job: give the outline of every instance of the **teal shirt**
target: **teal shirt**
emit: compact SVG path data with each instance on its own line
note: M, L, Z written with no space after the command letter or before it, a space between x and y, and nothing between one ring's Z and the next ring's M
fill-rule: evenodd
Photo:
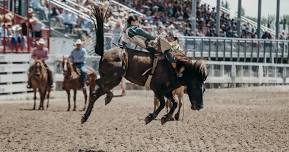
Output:
M136 26L129 26L128 29L129 29L128 34L129 37L137 36L135 35L141 36L148 40L153 40L156 38L150 34L146 31Z

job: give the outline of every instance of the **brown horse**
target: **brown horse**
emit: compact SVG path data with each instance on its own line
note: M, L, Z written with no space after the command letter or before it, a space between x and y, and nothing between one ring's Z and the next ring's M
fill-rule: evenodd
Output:
M49 106L49 96L51 89L49 85L48 84L48 77L47 70L44 64L41 60L35 60L34 64L29 68L29 76L31 79L31 87L33 88L34 96L34 103L33 110L35 110L36 106L36 94L37 90L39 91L40 99L39 110L44 110L44 101L47 94L47 109Z
M176 119L174 120L179 120L180 112L182 105L183 105L182 101L184 94L185 88L186 87L182 86L178 88L173 91L173 95L178 97L178 110L174 117ZM154 111L156 111L156 109L159 105L160 102L159 101L157 97L155 95L154 98ZM165 106L167 110L167 113L169 109L173 107L171 106L173 106L171 101L168 99L165 104ZM183 112L184 114L184 109Z
M149 75L146 71L152 67L153 57L150 53L135 50L127 48L124 49L120 48L113 48L104 52L104 44L103 21L104 20L103 13L100 7L95 7L94 14L97 23L95 28L96 30L96 41L95 52L101 56L99 64L99 70L100 78L96 80L96 90L91 94L88 106L81 120L82 123L86 122L92 111L95 102L98 98L107 93L121 82L123 76L124 77L131 82L138 85L144 86ZM159 60L150 84L150 88L154 93L160 102L160 105L155 112L149 114L145 119L145 122L148 123L158 116L159 112L165 107L165 101L164 97L170 99L173 105L169 112L161 119L162 124L170 120L177 106L172 91L181 86L186 86L188 95L191 103L191 110L199 110L203 108L203 92L204 90L203 85L207 75L207 71L206 64L200 60L193 62L180 53L175 55L178 56L177 65L178 69L184 69L182 77L177 77L175 71L166 60Z
M69 60L68 58L64 57L63 56L62 64L64 76L63 85L63 89L66 91L68 100L68 107L67 111L70 111L70 106L71 108L70 101L70 90L73 90L73 96L74 104L73 111L77 110L76 109L76 98L77 90L80 89L81 89L80 74L77 70ZM95 87L95 81L97 77L95 72L91 67L87 67L88 69L88 77L87 84L89 87L89 92L91 93ZM85 110L87 102L87 90L85 89L83 89L84 98L85 100L83 110Z

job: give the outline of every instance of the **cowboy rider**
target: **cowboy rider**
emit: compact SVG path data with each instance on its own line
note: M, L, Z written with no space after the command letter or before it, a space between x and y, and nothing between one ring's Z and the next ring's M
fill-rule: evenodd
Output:
M75 43L75 47L72 51L69 57L72 62L74 66L80 70L80 79L82 86L83 89L87 88L86 87L87 74L86 63L86 59L87 53L86 49L82 47L82 42L79 38Z
M151 46L151 42L153 42L157 39L159 42L161 50L164 54L166 58L170 63L173 67L175 70L176 68L176 62L175 58L171 52L170 54L171 47L170 43L164 38L157 38L153 36L146 31L139 27L139 23L138 16L132 15L134 16L129 16L127 20L127 27L124 29L122 39L123 46L128 47L128 45L126 44L132 43L136 45L149 51L149 52L154 54L157 51L155 46Z
M53 88L53 81L52 72L44 61L48 59L48 49L49 48L45 47L45 40L41 38L42 39L39 39L36 43L36 48L33 49L31 57L33 58L31 59L38 60L42 60L43 63L46 68L48 76L48 86L49 84L50 88ZM28 83L27 88L32 88L31 81L31 76L28 76ZM30 66L29 73L29 75L32 69Z

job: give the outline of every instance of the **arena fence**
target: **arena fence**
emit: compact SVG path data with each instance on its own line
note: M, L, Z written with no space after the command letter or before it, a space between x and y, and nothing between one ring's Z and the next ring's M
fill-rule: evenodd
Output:
M201 37L187 36L179 37L179 41L182 47L188 56L194 58L203 58L210 61L220 61L243 62L247 62L270 63L276 63L281 64L288 63L289 53L289 41L287 40L249 39L235 38L213 37ZM115 46L118 42L119 38L119 34L105 33L105 50ZM88 50L91 55L94 55L94 44L95 46L94 34L90 40L88 40L86 45Z
M30 55L26 54L0 54L0 96L11 96L9 97L19 94L25 94L30 91L26 88L27 77L27 73L26 72L29 66L29 62Z

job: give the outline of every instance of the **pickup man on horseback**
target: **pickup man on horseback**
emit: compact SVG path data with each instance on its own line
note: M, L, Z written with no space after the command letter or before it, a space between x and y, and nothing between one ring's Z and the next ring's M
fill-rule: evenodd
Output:
M53 81L52 72L44 61L48 59L48 49L49 48L45 47L45 43L44 39L40 38L42 39L39 39L36 43L36 48L33 49L32 54L31 56L33 60L42 60L43 63L46 68L48 76L48 85L51 87L49 88L53 88ZM29 70L28 79L28 83L27 88L32 88L31 81L31 76L30 76L32 68L30 66Z
M74 67L78 68L80 71L80 79L82 86L83 89L87 88L86 87L87 74L86 63L86 58L87 54L86 49L82 47L82 42L79 38L75 43L75 49L73 49L69 57L72 62Z

